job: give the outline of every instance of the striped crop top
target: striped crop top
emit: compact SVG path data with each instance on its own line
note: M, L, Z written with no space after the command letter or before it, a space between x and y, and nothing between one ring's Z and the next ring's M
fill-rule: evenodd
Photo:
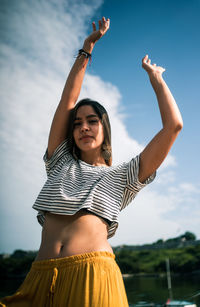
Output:
M115 233L118 226L118 218L120 211L126 207L134 198L141 188L153 181L155 177L155 173L148 178L143 184L138 181L139 163L139 155L134 158L129 162L122 163L117 166L93 166L81 160L75 160L69 151L68 140L64 140L56 149L50 159L47 158L47 150L44 157L47 175L47 180L32 207L38 211L37 218L42 227L45 219L45 212L50 212L54 214L69 215L73 215L80 210L85 209L94 214L106 220L110 221L108 229L108 238L112 237Z

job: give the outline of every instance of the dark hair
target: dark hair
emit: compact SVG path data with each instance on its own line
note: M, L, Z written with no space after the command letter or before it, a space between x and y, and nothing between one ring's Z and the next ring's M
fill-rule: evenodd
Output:
M103 126L104 136L104 140L102 146L102 154L107 165L111 166L112 162L112 158L111 137L111 130L110 123L107 111L105 109L99 102L92 100L88 98L86 98L79 101L72 110L70 116L68 131L68 137L70 141L70 151L73 156L76 160L80 158L80 149L76 146L75 141L73 136L74 122L77 112L78 109L82 106L88 105L92 107L100 119Z

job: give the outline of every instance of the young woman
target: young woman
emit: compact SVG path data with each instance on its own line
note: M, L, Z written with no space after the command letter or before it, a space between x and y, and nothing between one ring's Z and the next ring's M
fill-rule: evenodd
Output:
M37 256L23 284L14 295L3 299L1 306L28 306L113 307L126 307L128 303L121 273L115 261L115 256L107 239L114 235L118 225L118 213L131 202L139 190L154 179L156 170L164 160L182 127L182 119L175 101L162 76L163 68L151 63L147 55L142 59L142 65L148 74L157 98L162 120L163 127L140 154L127 163L123 163L115 167L111 166L112 160L110 124L107 113L103 106L97 102L89 99L84 99L77 103L87 64L95 44L109 29L109 19L102 18L99 22L99 30L93 22L93 33L87 37L71 70L66 82L61 99L54 116L50 132L47 151L44 157L48 178L33 207L38 211L38 220L43 227L41 245Z

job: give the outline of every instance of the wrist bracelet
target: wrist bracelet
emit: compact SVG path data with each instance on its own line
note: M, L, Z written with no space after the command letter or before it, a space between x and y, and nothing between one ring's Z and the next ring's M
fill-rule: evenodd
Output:
M78 54L76 58L80 58L81 55L84 55L86 57L84 58L89 58L90 62L90 66L91 65L91 61L92 55L83 49L79 49Z
M85 55L86 58L91 58L92 56L92 55L83 49L79 49L79 54L77 55Z

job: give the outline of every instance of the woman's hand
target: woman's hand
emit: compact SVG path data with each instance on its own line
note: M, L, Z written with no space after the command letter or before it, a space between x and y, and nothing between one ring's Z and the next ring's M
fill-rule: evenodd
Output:
M162 76L162 73L166 70L163 67L159 66L158 66L155 64L151 64L151 60L147 57L149 56L147 54L142 60L142 67L146 70L149 75L149 77L154 76L160 76L158 75Z
M105 17L104 17L98 22L99 26L99 28L97 31L95 22L92 23L93 28L93 32L86 38L85 43L86 44L91 44L92 46L106 33L109 28L110 24L110 19L105 19Z
M142 61L142 67L147 71L151 83L156 95L160 111L163 126L162 128L144 149L140 156L140 168L138 177L140 182L144 183L146 179L155 172L155 170L159 167L166 157L175 140L179 133L182 128L183 124L182 118L180 112L173 96L164 80L163 81L162 75L165 69L155 64L152 65L150 60L147 54Z

